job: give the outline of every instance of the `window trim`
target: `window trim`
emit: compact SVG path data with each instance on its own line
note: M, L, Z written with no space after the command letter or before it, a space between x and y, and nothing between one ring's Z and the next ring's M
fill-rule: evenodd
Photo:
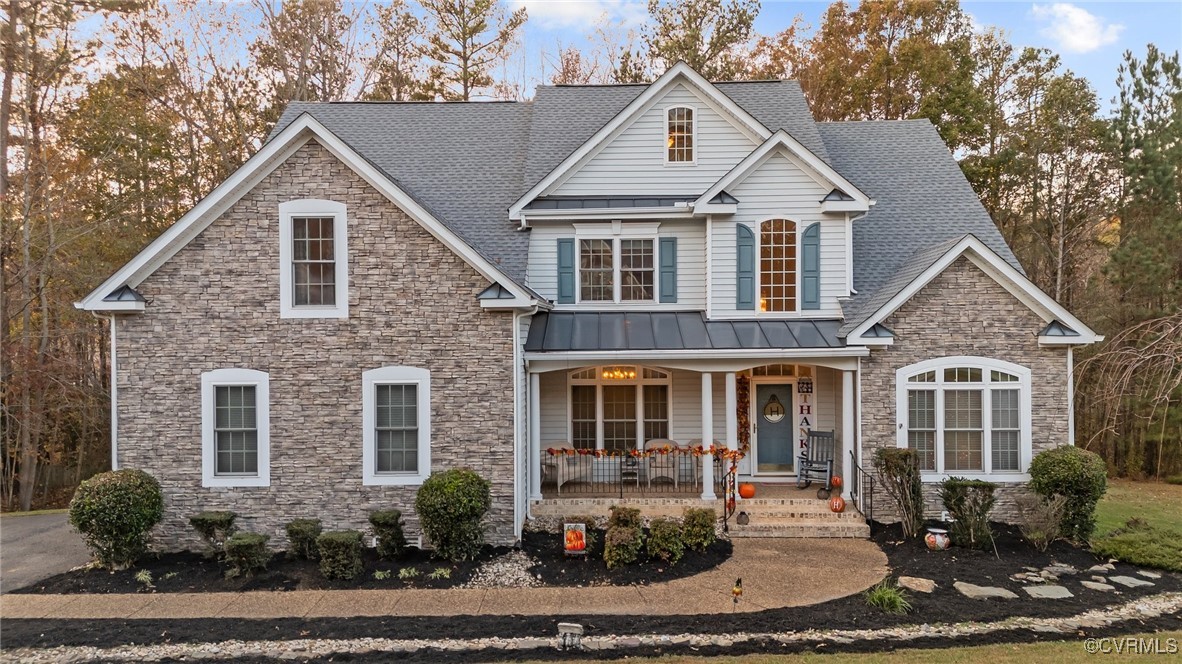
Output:
M760 316L797 316L802 314L801 301L802 288L801 277L801 240L803 233L802 228L806 230L819 221L805 225L788 215L778 215L765 218L758 221L755 225L755 254L754 258L755 266L755 313ZM794 227L795 260L796 266L793 277L795 292L794 299L796 307L792 310L778 311L765 311L760 308L760 302L762 298L762 280L764 273L762 267L763 231L763 224L778 220L792 223Z
M696 166L699 146L698 137L698 117L697 108L684 104L676 104L664 107L663 123L664 131L662 137L663 165L669 167ZM670 114L674 109L688 109L691 114L691 148L690 152L692 159L688 161L670 161L669 156L670 146L668 145Z
M1030 480L1029 469L1032 458L1032 414L1031 371L1027 367L993 358L974 356L949 356L924 361L899 368L896 372L896 406L897 448L907 448L908 420L908 392L911 388L935 391L935 470L921 470L921 480L926 483L940 482L949 477L985 479L992 481L1026 481ZM944 471L944 392L949 389L973 389L982 391L982 471ZM1017 389L1019 393L1019 467L1017 471L992 471L992 391L996 389ZM955 367L979 368L982 373L981 382L945 382L943 369ZM908 383L908 377L926 371L935 371L935 381ZM1017 376L1019 381L993 381L990 372L996 370Z
M404 366L386 366L362 372L362 479L365 486L419 486L430 476L431 462L430 456L431 418L430 371L424 368ZM415 385L417 394L418 440L418 472L382 473L376 472L376 389L377 385Z
M279 254L280 318L348 318L348 287L347 208L345 204L329 200L315 199L300 199L279 203L279 231L280 241ZM335 305L329 306L295 305L293 300L294 292L293 255L292 247L293 235L293 221L295 217L333 217L333 239L335 270Z
M232 368L222 368L201 373L202 465L202 487L270 487L269 402L269 375L265 372L250 369ZM216 473L215 388L221 386L254 386L256 391L257 471L255 475L220 475Z
M660 257L659 238L654 229L653 233L589 233L577 234L575 238L575 304L601 305L606 304L629 305L643 305L658 304L660 295ZM639 240L652 242L653 269L653 297L649 299L621 300L622 288L622 240ZM584 240L597 240L606 241L611 244L612 258L612 300L583 300L582 295L582 272L581 247Z
M670 437L674 429L673 408L673 372L669 369L651 366L632 364L606 364L593 366L583 366L567 372L566 396L567 400L566 420L567 438L574 446L573 415L573 387L578 386L595 386L595 406L596 440L595 449L600 450L604 449L604 430L603 387L607 385L627 385L634 386L636 391L636 401L637 449L642 449L644 443L645 407L643 387L654 385L662 385L667 388L665 421ZM604 379L601 372L608 367L630 368L636 371L636 378L624 380ZM650 369L664 373L664 378L644 378L644 369ZM578 374L589 369L595 370L595 379L575 378Z

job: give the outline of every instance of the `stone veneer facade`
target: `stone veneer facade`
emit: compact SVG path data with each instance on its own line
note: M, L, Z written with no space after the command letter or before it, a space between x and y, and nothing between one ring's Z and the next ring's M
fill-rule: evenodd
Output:
M896 336L893 345L871 351L871 356L863 360L861 378L863 467L872 472L874 450L896 444L896 369L921 361L949 356L979 356L1003 360L1027 367L1031 372L1032 438L1033 454L1068 443L1069 427L1067 352L1064 347L1040 347L1036 337L1046 322L969 260L962 256L883 322ZM999 483L997 504L992 514L994 520L1011 521L1017 516L1015 501L1026 489L1023 484ZM874 519L885 522L898 521L897 509L881 488L875 491ZM937 483L924 483L927 517L938 518L942 509Z
M362 486L362 371L389 365L418 366L431 370L431 470L468 466L492 482L493 508L489 516L489 541L502 545L513 541L513 314L483 310L475 298L490 282L320 145L312 141L301 148L138 287L149 303L144 313L118 318L118 465L147 471L159 480L165 493L166 517L154 533L161 549L190 547L199 541L186 520L202 510L223 509L237 511L241 528L270 535L272 547L284 545L284 523L298 517L320 518L326 529L368 529L367 512L390 507L404 510L410 538L420 533L412 505L417 487ZM331 200L347 204L349 315L347 319L281 319L279 309L279 203L306 198ZM216 368L248 368L270 373L270 487L248 488L202 488L200 374Z

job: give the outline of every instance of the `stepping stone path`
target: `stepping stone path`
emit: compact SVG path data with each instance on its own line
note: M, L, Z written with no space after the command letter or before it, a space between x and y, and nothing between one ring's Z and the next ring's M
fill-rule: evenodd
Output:
M1094 581L1086 581L1081 581L1082 586L1089 589L1104 592L1112 592L1116 591L1115 586L1106 583Z
M1046 585L1042 586L1033 586L1022 588L1030 597L1046 599L1061 599L1073 597L1073 594L1064 587L1056 585Z
M1043 571L1056 576L1073 575L1078 574L1079 570L1072 566L1063 564L1056 563L1043 568Z
M1151 579L1159 579L1163 576L1160 573L1151 571L1143 570L1138 570L1137 573L1139 575Z
M928 593L932 593L936 587L936 583L932 580L923 578L903 576L898 579L898 586L917 592Z
M1100 564L1091 567L1086 571L1094 573L1104 573L1108 572L1115 571L1115 566L1110 563Z
M1146 586L1151 586L1156 585L1151 582L1128 576L1111 576L1109 580L1112 582L1131 588Z
M991 598L1012 599L1018 598L1018 595L1007 589L996 587L979 586L972 584L958 581L954 583L954 588L960 592L965 596L974 599L987 599Z
M1045 583L1047 580L1036 571L1034 572L1022 572L1011 575L1009 578L1014 581L1026 583Z

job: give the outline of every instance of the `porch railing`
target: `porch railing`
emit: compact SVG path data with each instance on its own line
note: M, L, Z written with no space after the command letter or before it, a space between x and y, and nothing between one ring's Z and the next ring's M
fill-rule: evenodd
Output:
M874 522L873 517L874 487L874 477L858 465L853 451L850 451L850 465L853 471L846 480L850 482L850 497L855 506L865 517L870 528L870 534L873 535Z
M542 450L542 488L544 493L560 496L574 495L591 496L661 496L673 494L691 496L703 493L703 463L713 463L713 482L716 494L721 496L726 482L724 461L721 455L706 453L690 448L672 448L668 450L613 452L602 450L584 450L564 448Z

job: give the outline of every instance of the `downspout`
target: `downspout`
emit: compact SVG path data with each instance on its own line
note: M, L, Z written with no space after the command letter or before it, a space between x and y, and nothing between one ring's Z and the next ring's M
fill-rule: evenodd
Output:
M1075 446L1075 427L1074 380L1073 353L1073 347L1068 344L1066 357L1067 365L1067 383L1066 387L1067 391L1068 411L1068 436L1067 445L1071 446Z
M521 377L525 370L520 331L520 322L522 318L535 315L540 307L535 304L531 310L518 312L513 315L512 335L513 339L513 374L514 432L513 440L514 448L514 535L518 542L521 538L524 516L528 516L528 510L522 515L522 504L528 504L528 497L522 501L522 492L529 490L529 476L527 472L524 487L520 480L523 462L522 445L523 439L522 430L528 420L528 413L523 413L522 386ZM529 403L527 398L523 403Z
M117 357L116 334L116 316L113 312L109 317L100 315L98 312L92 311L92 315L99 319L109 318L110 326L110 453L111 470L118 470L117 451L118 439L117 388Z

